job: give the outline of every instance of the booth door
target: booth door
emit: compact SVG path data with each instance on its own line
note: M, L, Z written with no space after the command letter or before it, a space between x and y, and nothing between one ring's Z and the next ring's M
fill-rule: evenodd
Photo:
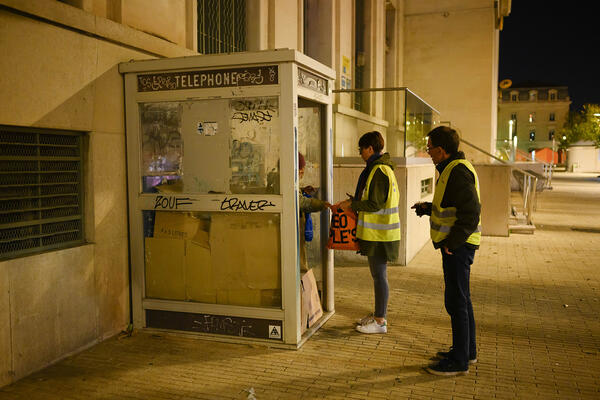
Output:
M325 162L322 150L323 122L324 113L321 105L305 99L299 99L298 126L298 148L305 158L306 163L304 175L299 183L300 189L311 185L315 190L314 196L323 200L324 190L324 179L323 174ZM313 239L305 244L306 263L303 267L312 269L319 289L322 294L323 272L323 255L324 241L328 238L321 235L322 217L326 217L328 213L317 213L311 215L313 227ZM300 235L305 234L300 231Z

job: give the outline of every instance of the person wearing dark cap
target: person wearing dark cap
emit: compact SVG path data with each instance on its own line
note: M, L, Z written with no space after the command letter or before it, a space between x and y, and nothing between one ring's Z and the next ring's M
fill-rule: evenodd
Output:
M333 206L346 210L351 209L358 213L357 234L361 254L367 256L374 285L374 295L375 299L374 312L357 321L356 330L362 333L369 334L387 333L387 323L386 318L389 289L387 277L387 262L397 260L399 250L400 234L400 222L398 210L399 196L399 190L394 173L394 164L391 159L389 153L383 153L384 139L378 131L370 131L361 136L358 143L360 156L367 164L359 177L354 196Z
M307 229L307 223L310 213L325 210L332 205L328 202L314 197L315 189L311 186L307 186L300 189L298 193L298 200L300 215L299 231L300 243L300 264L302 272L308 270L305 241L312 239L312 229L311 227L309 236ZM306 164L304 156L299 151L298 155L299 181L303 178Z
M475 251L479 248L481 235L480 222L480 198L478 178L475 170L471 163L465 159L464 153L458 150L460 140L457 132L448 126L439 126L428 133L427 151L436 167L439 177L436 183L433 202L416 203L412 206L418 216L430 215L430 234L434 247L441 250L445 288L444 299L447 312L451 318L452 336L452 345L448 351L441 351L436 354L439 362L425 369L432 374L449 376L469 373L469 365L477 362L475 323L470 293L470 269L474 259Z

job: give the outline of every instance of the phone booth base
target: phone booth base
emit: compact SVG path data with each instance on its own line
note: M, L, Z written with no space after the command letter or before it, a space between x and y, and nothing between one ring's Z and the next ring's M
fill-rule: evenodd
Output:
M336 72L292 49L251 53L239 53L127 62L118 66L125 79L130 243L132 271L132 300L134 327L196 334L220 341L262 343L272 346L298 348L333 315L333 253L326 248L329 228L329 211L313 212L313 241L305 242L300 189L309 186L315 189L314 197L332 202L332 84ZM306 159L305 167L299 171L298 152Z

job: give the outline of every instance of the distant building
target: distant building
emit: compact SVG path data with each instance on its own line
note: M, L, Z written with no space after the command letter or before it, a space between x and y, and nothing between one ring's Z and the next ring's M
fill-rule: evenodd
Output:
M555 85L529 82L499 89L497 139L497 150L502 155L517 135L518 159L520 154L526 153L533 158L534 152L544 154L549 153L550 157L546 161L552 161L552 151L556 151L559 140L558 133L566 121L571 102L568 91L568 87ZM554 162L560 162L558 155L554 153Z

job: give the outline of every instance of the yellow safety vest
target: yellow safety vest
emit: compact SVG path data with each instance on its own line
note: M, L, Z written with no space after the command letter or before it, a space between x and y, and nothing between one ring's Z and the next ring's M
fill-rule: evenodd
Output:
M369 188L374 174L377 170L381 170L388 178L389 182L389 186L387 198L384 208L375 212L358 211L357 233L357 238L367 241L373 241L388 242L400 240L400 222L398 210L399 196L399 192L396 180L392 169L386 165L378 164L370 171L361 200L368 200Z
M430 222L430 235L433 242L438 243L445 239L448 235L452 227L457 219L456 214L456 207L441 208L441 204L450 174L452 170L456 165L461 164L465 165L473 174L475 179L475 185L478 197L480 200L480 192L478 178L474 168L470 162L464 159L457 159L448 164L441 174L436 184L431 213ZM469 236L466 242L475 245L479 245L481 237L481 216L476 231Z

